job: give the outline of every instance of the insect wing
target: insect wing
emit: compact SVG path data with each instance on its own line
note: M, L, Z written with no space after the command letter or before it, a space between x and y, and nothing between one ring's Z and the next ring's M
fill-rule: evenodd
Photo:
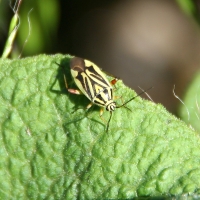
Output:
M76 84L83 94L94 103L99 105L96 100L97 100L98 97L103 96L104 99L112 99L112 87L107 79L100 69L93 63L87 60L85 60L85 65L84 70L80 71L78 71L71 69L71 73L74 78L74 80ZM101 102L100 105L100 106L104 106ZM95 99L95 103L94 101Z

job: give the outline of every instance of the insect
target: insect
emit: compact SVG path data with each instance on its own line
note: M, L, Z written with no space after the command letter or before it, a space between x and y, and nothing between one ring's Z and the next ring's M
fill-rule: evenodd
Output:
M113 88L112 86L116 83L118 79L116 78L109 82L104 74L99 67L90 61L88 60L77 57L75 57L70 60L71 75L78 88L79 89L72 89L68 87L67 81L65 75L64 78L65 84L68 91L69 92L73 94L84 94L91 102L87 107L88 110L93 104L95 104L101 107L100 112L100 116L102 119L104 108L106 108L106 110L110 112L110 116L107 125L106 131L108 131L110 122L111 120L113 111L117 108L124 106L135 98L143 93L144 93L148 90L142 92L136 96L119 106L117 106L113 96Z

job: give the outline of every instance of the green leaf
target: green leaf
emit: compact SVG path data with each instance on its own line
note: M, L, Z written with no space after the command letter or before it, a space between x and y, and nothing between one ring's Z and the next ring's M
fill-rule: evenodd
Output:
M66 90L63 78L63 71L55 62L65 66L65 71L70 88L76 88L72 81L69 70L69 61L71 56L56 55L52 56L41 55L34 57L12 60L4 59L0 60L0 151L1 155L0 164L0 199L59 199L130 198L139 196L156 196L179 195L187 193L198 195L200 186L200 145L199 136L183 122L169 113L162 106L138 97L126 105L133 111L130 111L124 107L115 110L107 133L106 124L99 116L99 106L94 106L88 112L84 109L90 101L84 96L69 94ZM122 96L124 102L137 94L118 80L115 91L115 96ZM105 111L103 117L106 122L109 118L109 112ZM122 101L117 98L117 104L121 105Z
M180 110L180 115L183 120L189 125L193 127L199 134L200 132L200 73L197 73L186 92L183 102L185 103L181 105Z

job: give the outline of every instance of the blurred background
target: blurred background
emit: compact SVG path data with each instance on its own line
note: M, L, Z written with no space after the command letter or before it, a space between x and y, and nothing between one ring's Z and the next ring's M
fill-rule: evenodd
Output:
M123 80L126 84L137 92L142 92L139 88L146 89L152 86L155 87L148 92L155 103L161 103L171 112L176 113L180 101L174 96L173 92L174 84L176 87L175 92L181 99L189 83L199 68L200 64L200 32L199 28L200 16L200 4L198 0L125 0L113 0L108 1L104 0L76 0L72 1L62 0L22 0L19 9L20 24L17 35L10 58L31 56L43 53L48 54L62 53L63 54L71 54L91 60L104 70ZM19 1L0 0L0 53L2 54L5 43L8 36L8 32L10 21L13 15L13 10L18 5Z

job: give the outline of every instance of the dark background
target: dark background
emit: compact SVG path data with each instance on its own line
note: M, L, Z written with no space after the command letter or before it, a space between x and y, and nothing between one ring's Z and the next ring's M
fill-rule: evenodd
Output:
M175 93L181 98L183 98L185 89L199 68L200 58L199 6L197 1L181 1L186 3L182 4L178 1L162 0L156 0L106 1L101 0L95 1L89 0L85 1L77 0L72 1L42 0L22 0L19 11L20 23L17 37L10 58L31 56L43 53L50 54L60 53L65 54L70 54L89 59L97 64L104 70L120 78L129 86L138 92L142 91L138 87L146 89L152 86L155 87L147 92L156 103L161 103L170 111L176 113L180 101L173 94L174 85L176 86ZM13 9L16 1L10 1L4 0L0 2L0 52L2 53L4 47L8 32L10 20L13 15ZM30 19L31 29L28 25L28 19Z

